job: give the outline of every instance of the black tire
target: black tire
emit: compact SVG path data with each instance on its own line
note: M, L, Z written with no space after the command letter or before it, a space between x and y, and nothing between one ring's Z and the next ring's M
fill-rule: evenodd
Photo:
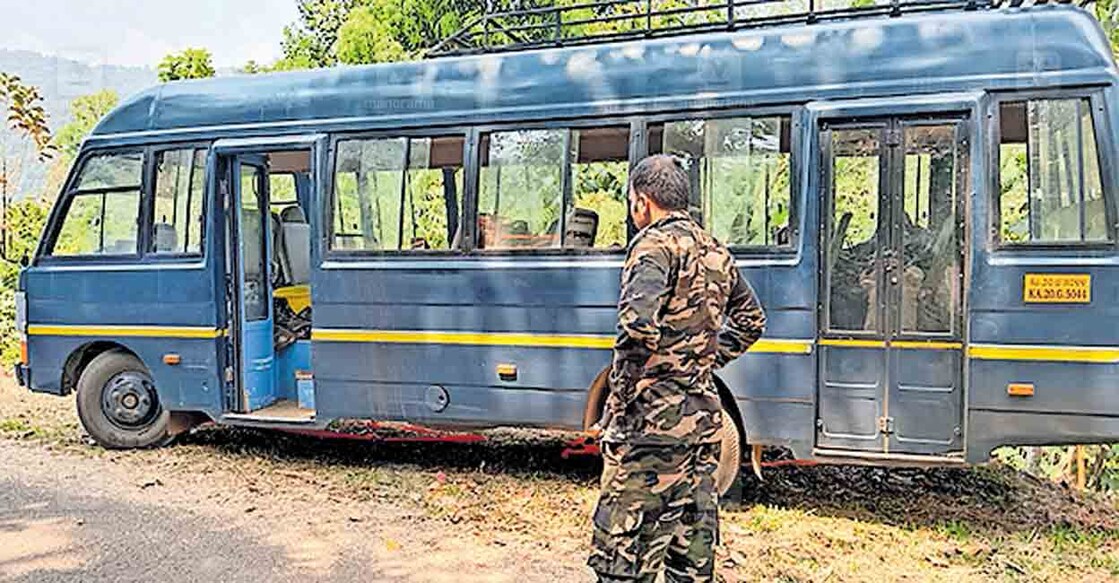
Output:
M724 497L734 484L742 466L742 445L740 429L733 418L725 408L721 411L722 417L721 444L720 460L715 475L716 489L720 497Z
M96 356L82 372L77 384L77 409L79 418L87 433L99 444L108 449L130 449L160 446L170 442L169 424L170 414L159 402L154 382L144 364L134 355L121 351L109 351Z

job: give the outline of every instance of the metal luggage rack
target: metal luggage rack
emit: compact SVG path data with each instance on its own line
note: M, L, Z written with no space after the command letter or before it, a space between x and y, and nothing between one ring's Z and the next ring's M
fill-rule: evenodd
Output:
M616 41L795 24L812 24L818 22L955 10L981 10L1049 4L1090 5L1094 0L612 0L576 2L565 5L542 5L556 0L512 0L512 7L489 2L485 13L467 23L464 27L429 50L427 57L503 52L540 48L592 44Z

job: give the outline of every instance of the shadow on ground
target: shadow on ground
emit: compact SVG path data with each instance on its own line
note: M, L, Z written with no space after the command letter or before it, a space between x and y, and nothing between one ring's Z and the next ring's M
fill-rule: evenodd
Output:
M984 467L956 468L896 468L857 466L796 466L765 469L763 481L759 481L744 467L741 502L731 508L757 504L808 511L818 515L848 518L911 528L964 524L970 530L999 534L1026 533L1059 528L1106 533L1119 537L1119 510L1114 502L1024 474L998 464ZM202 429L182 439L182 443L211 447L226 453L354 467L408 467L428 471L455 470L553 478L593 487L601 468L598 456L580 455L565 458L561 454L567 445L563 438L526 432L495 435L479 443L416 442L370 442L326 439L253 429L215 427Z
M360 467L379 466L402 466L435 471L449 469L538 476L545 475L581 483L596 480L602 466L595 455L577 455L564 458L562 454L567 445L563 437L524 432L498 433L481 442L466 443L446 442L394 442L327 439L283 432L229 427L206 427L182 438L178 443L209 446L228 453L268 457L281 460L313 461L317 463Z
M851 466L782 467L764 473L765 481L760 484L752 475L745 478L743 502L801 509L823 515L841 517L905 527L942 527L960 523L972 531L986 531L991 534L1031 533L1054 529L1110 533L1119 536L1119 511L1113 502L1092 494L1075 491L1064 485L1036 478L999 464L961 468L898 468Z

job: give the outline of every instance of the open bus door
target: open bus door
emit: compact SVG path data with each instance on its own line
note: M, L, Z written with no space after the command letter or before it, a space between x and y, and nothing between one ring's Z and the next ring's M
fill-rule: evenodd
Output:
M269 234L267 161L262 155L236 154L219 156L220 192L226 208L226 277L229 284L227 306L229 311L232 369L235 377L228 407L234 412L247 413L267 405L267 400L272 391L274 357L272 347L273 320L270 284L271 238Z
M218 160L219 191L225 211L225 246L226 310L229 333L227 347L227 420L311 423L315 411L297 406L305 399L297 398L294 366L302 372L309 372L310 362L296 366L293 350L278 351L275 342L274 284L279 273L273 246L280 248L277 238L282 236L271 208L270 159L296 153L309 163L301 172L312 187L301 196L300 206L313 211L318 195L317 169L325 139L318 135L309 137L232 140L218 142L214 147ZM312 233L301 232L314 241L316 212L307 212ZM315 245L306 250L314 264Z

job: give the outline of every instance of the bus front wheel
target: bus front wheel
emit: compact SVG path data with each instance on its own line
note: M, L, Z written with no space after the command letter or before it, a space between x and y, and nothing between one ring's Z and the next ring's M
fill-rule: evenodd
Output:
M99 444L108 449L122 449L143 448L163 445L170 440L169 424L170 416L160 403L153 380L143 363L135 356L126 352L114 350L100 354L92 360L82 373L77 384L77 409L79 418L87 433Z

